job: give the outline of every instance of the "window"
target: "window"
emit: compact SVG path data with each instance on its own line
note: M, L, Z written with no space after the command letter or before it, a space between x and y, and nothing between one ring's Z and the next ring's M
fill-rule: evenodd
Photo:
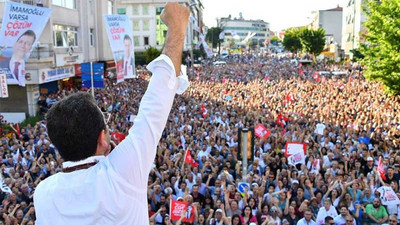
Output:
M144 44L145 46L149 45L149 37L144 37Z
M143 5L142 9L143 11L143 15L149 15L149 9L148 5Z
M117 14L120 14L125 15L126 13L126 8L118 8L117 10Z
M163 45L165 41L167 31L167 27L163 22L161 19L160 15L163 9L163 7L156 7L156 44L159 45Z
M72 9L76 9L76 0L52 0L52 4L55 5L63 7Z
M134 46L139 46L139 36L134 36Z
M94 39L94 29L90 29L90 46L94 47L92 46L96 45L94 43L95 40Z
M108 0L108 14L113 14L114 8L114 4L113 0Z
M148 31L149 29L149 21L148 20L144 20L143 23L143 29L144 31Z
M76 27L59 25L53 25L54 39L54 46L57 47L63 47L78 46L78 34L77 29Z
M139 25L139 21L133 21L133 30L135 31L139 31L140 30Z
M132 15L139 15L139 6L137 5L133 5L132 8Z

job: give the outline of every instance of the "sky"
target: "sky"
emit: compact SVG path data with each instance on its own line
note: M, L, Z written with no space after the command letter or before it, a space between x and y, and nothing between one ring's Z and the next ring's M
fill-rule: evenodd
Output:
M227 17L231 14L232 18L239 17L239 13L242 12L244 19L261 19L270 24L270 29L273 31L277 31L291 27L302 26L311 23L311 13L312 11L329 9L334 8L338 5L342 7L347 0L202 0L204 6L203 15L203 20L208 27L212 27L217 25L216 18Z

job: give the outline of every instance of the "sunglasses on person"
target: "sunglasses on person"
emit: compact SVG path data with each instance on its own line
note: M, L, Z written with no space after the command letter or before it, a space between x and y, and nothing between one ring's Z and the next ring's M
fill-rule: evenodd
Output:
M397 220L389 220L389 222L392 222L397 223Z

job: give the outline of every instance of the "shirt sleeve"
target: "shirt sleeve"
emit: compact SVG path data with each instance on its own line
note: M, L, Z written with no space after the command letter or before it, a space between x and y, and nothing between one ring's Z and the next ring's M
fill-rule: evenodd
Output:
M174 97L178 86L175 70L172 62L169 57L165 55L161 55L146 67L153 73L147 89L141 101L138 114L134 121L134 125L129 131L129 135L109 154L108 158L109 162L116 173L120 175L125 180L131 184L142 186L147 186L147 177L156 154L156 148L166 124L173 102Z

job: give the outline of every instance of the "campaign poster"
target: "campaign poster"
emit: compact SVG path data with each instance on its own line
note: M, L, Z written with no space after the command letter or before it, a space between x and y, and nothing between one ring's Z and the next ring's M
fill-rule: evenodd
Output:
M383 186L377 189L377 190L380 194L380 198L383 205L390 206L395 206L399 204L400 204L400 201L393 189L389 186Z
M25 86L25 63L29 57L33 48L36 44L51 14L52 9L23 4L15 2L8 1L5 3L5 7L0 34L0 74L3 73L7 75L7 80L8 84L14 84L22 86Z
M303 152L304 156L306 153L306 146L308 146L304 143L290 142L288 142L285 147L285 156L288 157L295 154L302 152Z
M183 212L185 212L187 209L188 204L187 202L183 202L179 201L171 200L170 205L170 216L171 220L175 220L175 221L180 219Z
M116 67L117 79L117 84L125 80L123 79L136 78L135 66L134 45L133 32L131 22L128 15L104 15L108 37L115 62Z
M271 131L266 128L266 127L261 124L258 124L255 129L255 135L262 139L263 140L264 140L270 136L271 135Z

